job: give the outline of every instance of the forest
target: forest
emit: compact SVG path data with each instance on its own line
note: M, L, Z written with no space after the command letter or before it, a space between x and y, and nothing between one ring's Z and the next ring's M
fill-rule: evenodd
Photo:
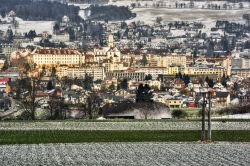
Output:
M106 4L110 1L108 0L68 0L68 2L73 3L88 4Z
M28 21L39 21L43 20L50 21L60 21L63 16L65 15L69 16L70 20L73 22L78 22L82 21L81 17L79 16L78 15L80 8L72 5L68 6L69 5L61 3L54 1L42 0L44 1L24 0L1 0L0 11L1 16L4 17L11 11L13 10L16 14L16 16Z
M127 20L136 17L136 14L131 12L128 7L122 6L117 6L111 5L107 6L91 5L89 9L91 10L91 14L89 19L94 20L106 20L110 21L121 20Z

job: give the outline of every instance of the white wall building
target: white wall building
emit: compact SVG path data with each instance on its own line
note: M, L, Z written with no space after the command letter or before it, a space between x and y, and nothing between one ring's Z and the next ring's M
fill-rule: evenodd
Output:
M40 67L44 65L50 67L56 65L57 65L78 66L85 63L85 56L82 54L76 49L64 49L45 48L41 49L35 49L32 53L32 58L33 62L37 64Z

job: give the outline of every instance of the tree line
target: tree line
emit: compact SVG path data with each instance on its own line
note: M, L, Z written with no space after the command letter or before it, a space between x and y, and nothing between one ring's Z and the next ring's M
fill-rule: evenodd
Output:
M91 11L90 19L95 20L125 20L133 18L137 15L136 14L131 12L128 7L122 6L117 6L111 5L107 6L91 5L89 8Z
M81 8L76 6L64 4L57 2L45 0L41 1L25 0L1 0L0 11L1 16L4 17L11 11L13 10L16 14L19 17L25 20L29 20L36 21L40 20L57 21L55 20L60 21L63 16L66 15L70 18L70 20L74 22L78 22L82 20L80 16L78 16L78 14L80 9Z

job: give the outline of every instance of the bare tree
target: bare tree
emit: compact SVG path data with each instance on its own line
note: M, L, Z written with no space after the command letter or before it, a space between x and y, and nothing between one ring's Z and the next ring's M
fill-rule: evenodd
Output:
M100 97L94 92L90 93L92 94L88 94L90 95L88 96L85 104L89 119L93 119L96 115L98 112L100 108L101 101L102 101Z
M37 108L41 106L41 100L42 102L43 98L38 98L37 95L38 88L40 83L40 79L34 78L26 78L22 80L19 80L19 84L20 83L17 88L16 97L18 99L19 105L20 108L26 110L24 111L30 112L30 118L33 120L35 120L35 114L36 108Z
M156 19L156 23L161 24L162 20L163 20L162 17L157 17Z

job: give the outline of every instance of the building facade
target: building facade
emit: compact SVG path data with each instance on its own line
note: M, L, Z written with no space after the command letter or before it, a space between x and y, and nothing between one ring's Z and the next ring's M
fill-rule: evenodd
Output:
M104 80L105 76L104 68L102 67L76 67L72 68L64 67L60 67L57 73L59 77L63 77L66 76L72 78L80 78L84 79L86 74L91 75L89 76L93 77L93 80Z
M34 63L39 67L45 66L48 67L64 65L71 66L81 66L85 61L85 56L78 51L80 50L74 49L64 49L45 48L41 49L35 49L32 53L32 57L33 63Z

